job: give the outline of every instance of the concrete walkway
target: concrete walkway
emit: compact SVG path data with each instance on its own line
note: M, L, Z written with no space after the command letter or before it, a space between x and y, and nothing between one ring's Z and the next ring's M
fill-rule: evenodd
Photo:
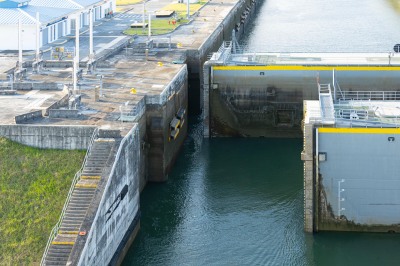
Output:
M182 25L172 32L167 34L154 36L151 38L167 38L171 37L171 42L182 44L181 49L196 49L200 47L203 42L215 29L236 4L238 0L226 0L222 2L215 2L211 0L205 5L194 15L192 15L191 20L187 25ZM143 7L143 3L139 3L131 6L124 6L124 12L116 13L114 17L95 22L94 33L94 50L97 55L106 49L112 49L117 46L133 37L122 34L133 22L142 20ZM51 44L46 45L42 49L44 52L43 57L46 61L50 59L50 51L52 47L61 46L73 48L75 45L75 36L71 35L62 38ZM81 61L87 61L89 50L89 32L87 27L81 29L80 40L80 51ZM171 0L151 0L146 2L145 7L147 12L154 12L161 9L171 3ZM138 36L134 42L144 42L148 40L148 36ZM34 58L33 54L29 52L29 55L25 56L25 60Z

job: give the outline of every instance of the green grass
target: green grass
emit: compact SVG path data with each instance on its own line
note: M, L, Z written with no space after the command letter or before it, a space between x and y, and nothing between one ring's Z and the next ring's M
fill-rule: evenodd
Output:
M171 32L180 25L186 24L190 21L186 19L187 13L186 4L180 3L175 3L165 6L160 10L171 10L175 11L176 15L176 24L171 23L174 18L157 18L151 20L151 31L152 35L156 35L165 34ZM124 34L131 35L148 35L148 28L142 29L144 28L130 28L126 30L125 29ZM207 1L201 1L195 4L190 4L190 13L191 15L200 9L203 5L207 3Z
M174 26L172 22L171 24L172 19L166 19L162 18L164 19L156 19L151 21L151 29L152 35L166 34L172 31L179 25L187 23L189 21L186 19L179 19ZM132 35L136 34L139 35L148 35L148 28L142 29L144 28L131 28L124 31L125 34Z
M81 166L86 151L50 150L39 149L25 146L0 137L0 265L35 265L39 264L51 230L58 220L74 175Z
M144 1L142 0L117 0L116 3L117 6L128 5L129 5L140 3Z

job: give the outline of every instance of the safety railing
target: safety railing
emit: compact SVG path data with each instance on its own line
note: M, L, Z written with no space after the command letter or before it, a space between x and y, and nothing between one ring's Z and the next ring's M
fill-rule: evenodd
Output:
M221 61L224 63L225 63L229 60L230 60L232 53L232 42L230 41L224 41L216 53L212 53L214 54L210 57L210 60Z
M348 101L352 100L361 101L400 101L400 92L396 91L342 91L341 95L339 98L340 101Z
M339 110L335 110L335 118L345 119L354 120L368 120L369 116L368 115L368 110L349 109L337 109Z
M352 102L349 104L335 104L335 124L348 124L351 126L374 127L400 127L400 116L395 107L383 107L380 114L381 107L371 102L360 102L358 105L357 102ZM395 110L395 113L390 112L391 108ZM385 114L385 110L389 110L389 112Z
M71 197L74 190L75 186L80 179L82 171L85 166L92 147L95 140L98 136L99 130L100 129L96 128L95 129L88 144L88 148L81 167L75 175L74 177L69 191L59 219L55 226L53 228L51 232L45 248L45 250L42 257L40 265L44 266L45 260L46 257L51 244L54 239L57 235L63 219Z
M266 60L264 59L272 56L276 58L276 62L271 62L271 64L288 65L298 64L299 65L309 65L314 64L320 66L350 66L354 67L377 66L382 66L386 67L391 66L398 66L398 63L394 64L393 62L389 64L387 53L345 53L341 52L323 53L293 52L259 52L242 45L241 48L242 52L236 55L232 54L231 60L238 61L245 55L249 55L256 54L258 59L251 63L262 63Z

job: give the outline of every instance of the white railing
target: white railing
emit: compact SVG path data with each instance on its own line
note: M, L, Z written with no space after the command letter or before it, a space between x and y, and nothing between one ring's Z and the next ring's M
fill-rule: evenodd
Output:
M382 101L400 101L400 92L394 91L342 91L341 97L339 97L339 100L342 101L356 100L365 101L371 100Z
M360 109L361 110L355 109L337 109L339 110L335 110L335 118L345 119L354 120L368 120L369 116L368 117L368 112L369 111Z
M44 266L45 259L47 255L49 249L52 242L57 235L63 219L70 200L76 184L80 179L82 171L85 166L92 147L93 143L98 136L98 132L99 132L98 128L95 128L95 129L88 144L88 148L84 159L81 167L75 175L74 177L68 194L62 211L59 219L55 226L53 228L51 232L42 257L40 265Z

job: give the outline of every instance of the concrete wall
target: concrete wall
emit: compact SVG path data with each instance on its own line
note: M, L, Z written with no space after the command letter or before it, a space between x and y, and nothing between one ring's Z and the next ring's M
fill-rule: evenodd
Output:
M190 83L189 95L190 109L194 114L199 113L203 106L203 73L202 69L204 64L206 61L209 54L218 50L224 40L231 40L232 32L235 28L237 23L240 23L242 19L241 17L247 6L251 6L255 8L256 4L252 4L252 0L247 0L243 1L238 1L231 11L229 12L221 23L205 40L197 50L187 50L187 63L189 71L189 85ZM252 16L252 13L246 17L246 21L250 20ZM244 24L243 22L241 31L244 32Z
M303 132L304 136L303 143L303 150L301 154L301 158L303 162L304 180L304 230L307 232L314 232L314 198L315 200L314 186L315 182L314 177L314 138L313 134L314 132L314 128L313 124L306 123L303 127Z
M7 40L0 42L0 50L18 50L18 24L13 25L0 25L0 31L4 39L5 35ZM22 46L23 50L34 50L36 46L36 34L35 25L22 25L22 29L23 31L22 36L23 42Z
M114 255L119 253L121 245L125 245L124 239L135 238L130 235L127 238L127 233L137 232L138 223L139 207L140 170L141 164L140 159L141 147L140 135L138 125L134 125L132 129L124 138L120 144L114 161L112 165L108 180L105 186L103 194L84 247L80 257L78 265L109 265L110 261L113 265L118 259Z
M87 149L91 137L95 128L92 126L51 126L29 125L0 125L0 136L4 137L22 144L34 147L46 149Z
M167 180L167 174L171 169L185 138L187 134L187 111L184 118L185 122L180 130L178 137L174 140L168 140L171 133L169 124L176 115L180 108L184 108L187 110L188 104L188 97L187 88L188 90L187 70L184 66L179 73L174 78L161 95L160 99L154 99L149 102L155 102L160 101L161 104L154 104L148 103L146 106L147 124L148 150L148 181L157 182L162 182Z
M211 135L218 136L280 136L301 137L300 127L303 110L303 99L314 100L318 99L317 76L321 83L332 83L332 70L269 70L267 66L239 66L234 69L228 67L212 66L209 94L209 116ZM381 90L400 91L400 77L396 71L372 71L350 70L348 71L336 71L336 77L343 90Z
M364 231L373 231L386 232L391 231L400 232L400 182L399 178L400 166L399 162L400 154L400 129L366 128L335 128L331 129L322 128L317 131L318 136L316 150L316 154L325 158L318 161L318 181L317 185L319 189L318 198L318 230Z
M37 111L34 111L26 113L21 115L15 116L15 123L18 124L33 120L38 118L42 118L43 117L42 112L41 110Z

